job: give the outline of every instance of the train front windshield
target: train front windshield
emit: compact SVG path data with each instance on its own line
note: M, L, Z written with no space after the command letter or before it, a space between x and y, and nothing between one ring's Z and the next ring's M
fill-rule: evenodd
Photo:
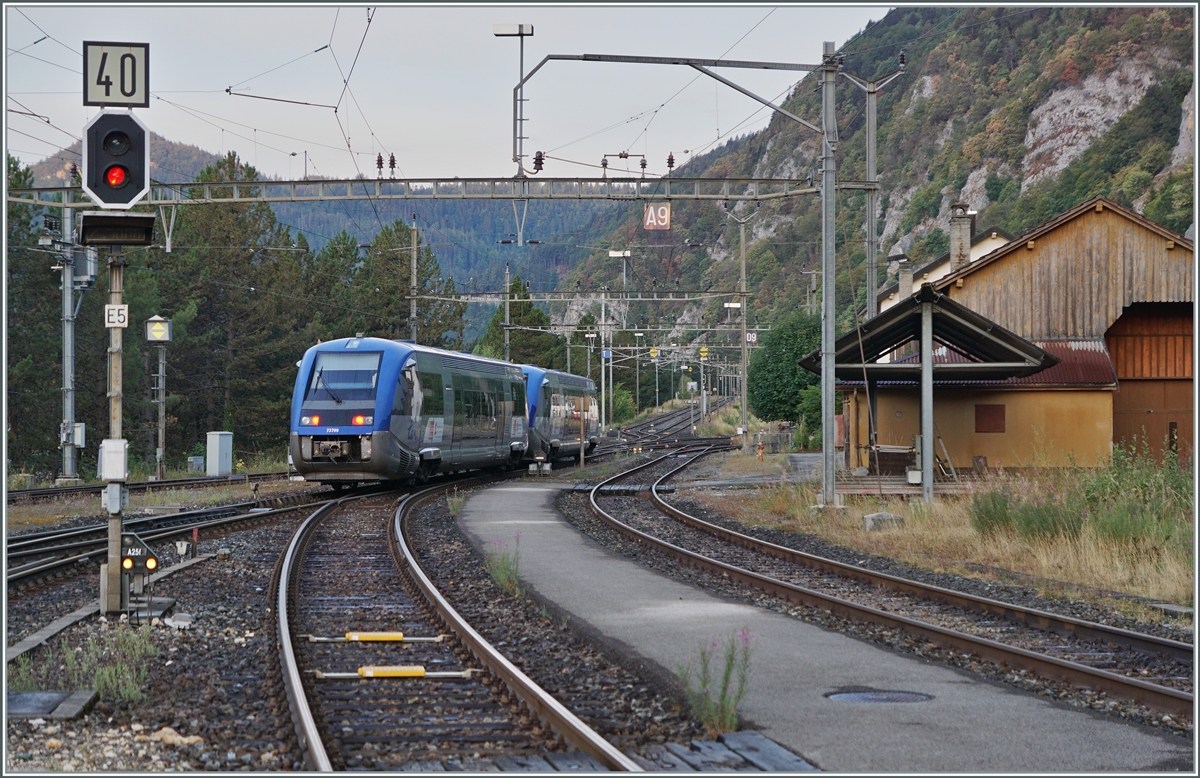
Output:
M331 400L338 403L354 400L372 400L376 397L381 352L319 352L316 356L304 399L308 401L319 400Z

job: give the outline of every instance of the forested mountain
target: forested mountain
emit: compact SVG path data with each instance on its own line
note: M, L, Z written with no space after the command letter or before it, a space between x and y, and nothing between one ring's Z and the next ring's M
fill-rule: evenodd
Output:
M671 232L643 232L639 203L530 203L524 237L542 242L525 247L497 243L516 231L512 202L378 202L266 207L223 205L179 209L172 255L156 249L129 251L125 288L134 323L159 313L175 320L176 341L168 347L168 455L174 462L202 444L206 430L233 430L238 456L283 447L295 360L315 341L363 331L390 337L408 337L409 225L416 212L422 292L499 291L506 264L534 290L557 288L607 295L606 319L634 326L667 323L674 331L650 334L640 345L708 343L718 355L734 355L732 335L712 328L735 323L719 298L697 305L613 302L610 293L622 289L623 260L608 257L609 248L632 249L623 271L629 289L734 290L738 275L738 228L716 203L676 202ZM898 248L920 263L946 252L949 205L961 199L979 213L976 225L1020 233L1098 193L1122 202L1176 231L1192 236L1194 163L1193 8L1032 7L1028 8L898 8L843 46L844 70L870 80L895 69L903 50L906 73L881 91L878 102L881 258ZM12 467L51 474L57 466L60 330L55 259L37 247L38 215L10 204L7 221L9 454ZM758 211L748 231L749 321L777 327L780 336L759 339L790 354L817 330L800 318L820 256L820 205L817 197L803 196L736 208L738 215ZM736 138L675 170L677 176L802 178L817 164L818 137L779 114L765 130ZM77 330L77 408L92 444L81 460L91 468L106 425L105 332L99 325L107 278L103 272L95 290L84 294ZM864 293L864 194L841 191L837 204L838 331L850 329ZM419 339L494 353L503 344L495 307L421 301ZM155 137L155 180L246 180L258 174L234 155L223 158ZM126 338L126 429L135 459L153 452L149 351L137 336ZM865 178L864 96L843 78L837 84L839 177ZM514 322L588 325L602 314L597 301L539 310L526 302L514 307ZM64 182L72 156L68 150L26 170L8 160L10 186ZM809 377L769 371L772 386L795 387L795 397L761 399L767 415L799 417ZM536 355L565 368L565 350L533 332L513 330L513 355ZM820 95L812 74L799 82L783 107L819 125ZM640 405L653 400L653 370L643 366ZM755 354L751 380L772 358L769 347ZM616 382L634 388L633 370L622 368ZM628 330L616 335L617 346L636 342ZM587 353L577 350L573 366L577 372Z

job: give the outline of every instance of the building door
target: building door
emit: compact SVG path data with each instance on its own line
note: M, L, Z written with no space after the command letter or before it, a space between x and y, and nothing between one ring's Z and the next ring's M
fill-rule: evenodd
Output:
M1192 427L1194 418L1192 356L1193 332L1191 303L1139 303L1128 307L1106 334L1106 341L1118 378L1118 388L1113 398L1113 445L1144 445L1159 458L1167 448L1175 448L1182 457L1191 458L1193 450Z

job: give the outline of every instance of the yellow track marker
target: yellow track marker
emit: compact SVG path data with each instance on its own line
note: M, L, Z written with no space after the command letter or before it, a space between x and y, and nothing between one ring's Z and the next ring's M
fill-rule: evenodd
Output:
M427 672L422 665L393 665L391 666L362 666L355 672L336 672L328 673L317 670L312 671L317 679L378 678L469 678L475 670L469 669L462 671L441 671Z
M446 636L442 634L435 637L407 637L400 631L386 632L375 632L353 631L345 633L345 637L327 637L308 635L308 641L313 643L358 642L395 642L418 643L439 643L444 641Z

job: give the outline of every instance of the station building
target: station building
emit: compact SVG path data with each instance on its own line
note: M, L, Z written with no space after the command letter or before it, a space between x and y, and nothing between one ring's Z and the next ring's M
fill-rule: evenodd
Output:
M1095 197L983 255L971 257L969 228L955 230L954 220L968 215L962 203L952 208L951 247L947 271L915 287L902 268L899 283L880 292L881 315L839 339L837 379L844 398L846 465L877 469L870 452L870 415L876 418L881 472L901 473L913 462L914 438L920 431L920 384L900 363L919 364L919 329L902 324L901 317L918 317L918 297L939 313L944 324L934 326L933 413L936 457L960 469L1103 464L1116 445L1140 443L1160 457L1167 448L1176 448L1181 458L1193 456L1193 243L1108 198ZM868 365L855 364L863 338L881 338L880 324L888 324L895 348ZM1006 352L988 351L987 340ZM902 302L908 310L887 311Z

